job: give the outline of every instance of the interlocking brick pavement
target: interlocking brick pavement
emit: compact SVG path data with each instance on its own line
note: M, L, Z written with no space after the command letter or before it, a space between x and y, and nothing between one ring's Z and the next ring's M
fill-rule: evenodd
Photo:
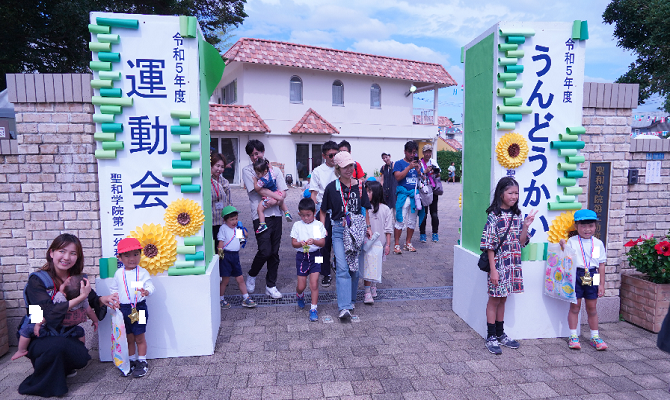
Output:
M504 349L501 356L491 355L484 347L483 340L451 310L451 299L379 301L370 307L358 302L355 312L361 322L343 324L336 320L336 304L330 303L319 305L320 322L310 324L307 312L292 305L272 305L249 309L236 306L222 312L222 323L214 354L210 356L151 360L148 375L142 379L122 378L111 364L96 362L97 350L90 350L94 359L89 366L70 379L68 399L323 399L535 399L539 398L574 399L670 399L670 356L655 348L656 335L624 322L600 324L601 335L611 346L606 352L599 352L585 344L581 351L568 350L565 338L523 340L519 350ZM457 201L460 185L448 185L441 201L440 243L414 244L420 252L390 257L385 265L383 289L446 286L451 284L452 245L456 242L458 217L449 219L448 215L458 215ZM24 398L17 393L18 384L33 370L28 360L8 361L14 349L0 359L0 399ZM283 245L278 288L287 295L294 294L293 249ZM234 189L235 202L242 212L242 220L249 227L247 203L242 190ZM255 243L253 235L242 255L243 270L248 271ZM292 190L289 205L295 209L298 190ZM258 278L259 289L264 285L264 271ZM233 283L226 293L238 294ZM284 224L284 236L288 238L289 224ZM327 315L335 320L331 323L322 322Z

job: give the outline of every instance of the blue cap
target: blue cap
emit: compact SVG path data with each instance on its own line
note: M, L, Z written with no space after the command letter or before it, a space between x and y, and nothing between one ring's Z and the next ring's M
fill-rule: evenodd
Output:
M575 212L574 217L574 221L598 221L598 219L597 215L594 211L586 209L582 209Z
M373 176L369 177L368 176L367 181L377 181L375 177Z

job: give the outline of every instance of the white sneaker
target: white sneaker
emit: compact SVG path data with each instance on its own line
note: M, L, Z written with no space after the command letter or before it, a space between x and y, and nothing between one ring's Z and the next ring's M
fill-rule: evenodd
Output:
M366 292L364 296L364 303L367 304L373 304L374 302L372 294L370 292Z
M274 299L280 299L282 298L282 294L278 291L276 287L266 287L266 295Z
M376 286L371 286L371 294L373 298L376 298L377 296L377 290Z
M255 282L256 278L251 276L248 276L246 282L247 291L250 293L253 293L255 289Z

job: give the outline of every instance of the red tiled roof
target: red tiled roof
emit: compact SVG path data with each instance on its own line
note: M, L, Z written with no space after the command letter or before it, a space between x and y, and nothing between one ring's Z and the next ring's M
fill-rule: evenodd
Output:
M416 83L436 84L442 87L458 85L441 64L394 58L305 45L291 43L249 38L241 38L223 56L227 64L233 61L261 64L304 68L406 80Z
M263 120L250 105L230 105L210 104L210 131L240 132L270 132L270 129Z
M451 121L448 117L438 116L438 126L442 127L446 127L448 128L453 127L453 123Z
M443 140L451 147L455 150L462 150L463 147L462 146L457 140L453 139L441 139Z
M290 133L307 134L312 134L316 133L321 134L339 134L339 130L327 121L310 107L301 119L290 131Z

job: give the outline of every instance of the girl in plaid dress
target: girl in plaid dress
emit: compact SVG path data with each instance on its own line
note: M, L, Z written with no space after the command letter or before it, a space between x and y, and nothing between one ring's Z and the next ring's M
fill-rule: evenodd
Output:
M528 229L533 221L537 211L532 211L524 220L518 207L519 189L518 183L512 177L503 177L497 184L492 203L487 210L488 218L482 234L480 249L488 252L490 266L496 265L489 273L488 280L488 290L489 298L486 309L487 321L487 334L486 347L492 354L502 354L500 345L515 349L519 347L519 343L506 335L503 328L505 307L508 294L523 292L523 281L521 267L521 247L529 243ZM496 255L495 251L509 227L509 232Z

